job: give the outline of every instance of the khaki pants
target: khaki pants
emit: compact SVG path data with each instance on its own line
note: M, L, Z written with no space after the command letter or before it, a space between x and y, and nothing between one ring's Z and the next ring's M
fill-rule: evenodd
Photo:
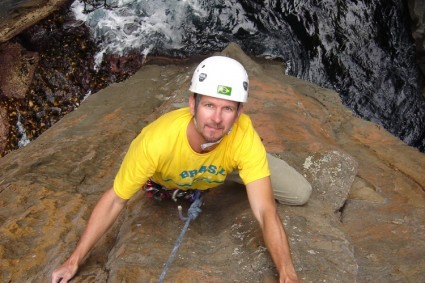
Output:
M311 194L312 188L309 182L299 173L292 167L284 161L267 153L267 157L271 174L271 181L275 199L281 203L289 205L302 205L307 202ZM243 184L242 180L241 180L237 171L233 171L227 178L227 180L234 181L238 183Z

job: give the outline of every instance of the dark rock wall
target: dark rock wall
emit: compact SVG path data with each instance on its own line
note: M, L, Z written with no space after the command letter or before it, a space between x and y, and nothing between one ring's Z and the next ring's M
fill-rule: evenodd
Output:
M408 4L411 21L411 28L412 36L415 41L415 45L417 54L417 59L422 72L425 74L425 2L421 0L408 0Z

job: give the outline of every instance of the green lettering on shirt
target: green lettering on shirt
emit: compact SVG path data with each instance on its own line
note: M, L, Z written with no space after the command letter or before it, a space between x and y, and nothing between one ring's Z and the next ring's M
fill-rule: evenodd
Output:
M226 170L223 168L217 168L217 166L216 165L212 165L206 166L204 165L200 167L199 170L195 169L190 170L186 170L182 171L179 175L182 179L189 178L195 178L197 175L205 173L208 173L216 175L220 175L225 176L226 174Z
M214 165L209 165L208 168L208 172L212 174L215 174L216 172L217 167Z
M207 167L205 166L201 166L198 172L201 173L203 173L207 171Z

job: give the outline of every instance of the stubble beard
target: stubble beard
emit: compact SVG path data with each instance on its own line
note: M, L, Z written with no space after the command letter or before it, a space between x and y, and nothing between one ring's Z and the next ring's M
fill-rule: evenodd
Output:
M196 118L194 116L194 123L196 131L202 136L206 143L214 143L220 141L224 136L225 135L224 132L222 133L217 137L210 137L205 134L204 131L201 131L197 122ZM222 127L219 125L213 125L213 127L224 130L224 127ZM207 126L207 124L203 125L204 130Z

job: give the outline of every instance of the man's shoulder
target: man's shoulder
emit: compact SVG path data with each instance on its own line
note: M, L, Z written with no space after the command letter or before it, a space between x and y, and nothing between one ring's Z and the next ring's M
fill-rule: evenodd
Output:
M237 122L238 129L244 131L249 130L253 128L253 125L250 117L246 114L242 113L239 118Z
M183 107L185 108L181 108L170 111L160 116L157 120L162 120L167 119L167 120L171 119L175 119L181 117L183 117L188 118L186 117L191 117L190 111L188 107Z
M239 122L240 121L247 123L251 123L251 119L249 115L244 113L242 113L239 118Z
M174 110L166 113L161 116L154 121L146 127L146 129L153 130L157 130L162 131L167 130L171 130L177 127L177 125L186 123L190 120L191 116L189 109L190 108L179 108L181 109Z
M161 116L151 123L145 127L143 129L141 133L137 138L138 142L140 142L148 150L152 152L165 152L169 150L172 150L174 142L186 136L184 133L191 116L189 110L184 108L171 111Z

